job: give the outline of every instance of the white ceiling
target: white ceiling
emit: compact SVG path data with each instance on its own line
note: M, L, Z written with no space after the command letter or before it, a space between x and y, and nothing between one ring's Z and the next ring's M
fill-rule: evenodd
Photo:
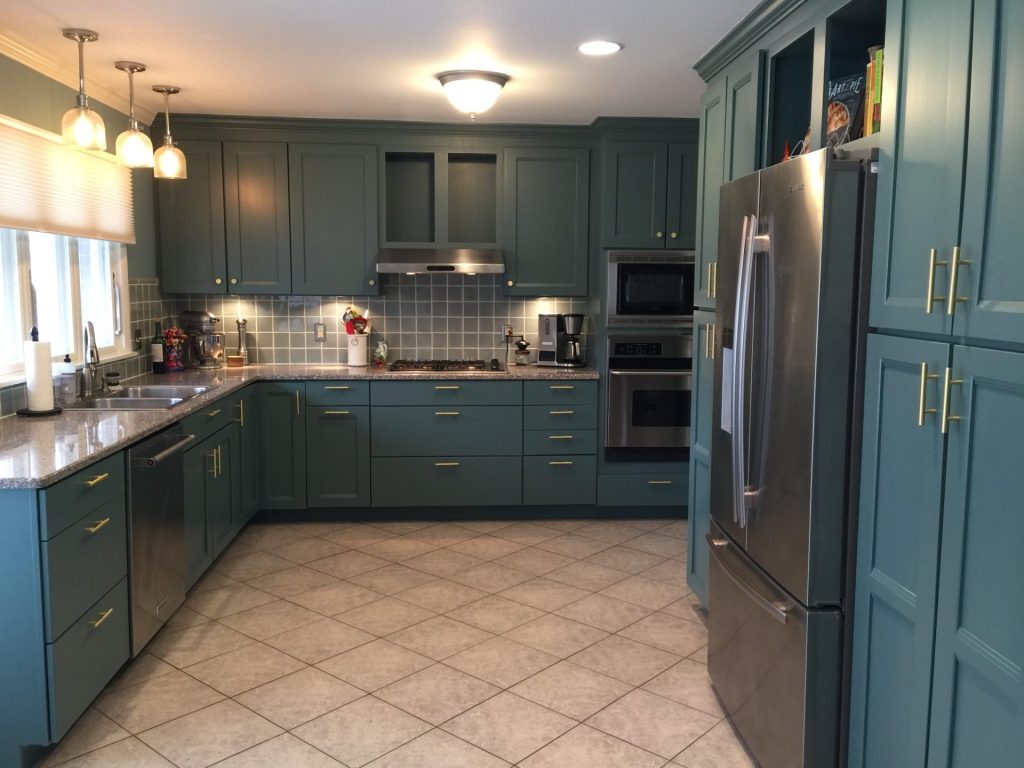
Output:
M144 62L149 70L136 76L137 100L145 118L160 107L161 98L149 89L154 82L179 85L183 92L171 100L172 112L460 122L467 119L449 106L433 76L447 69L475 68L501 71L512 76L496 106L477 120L481 123L542 123L589 124L596 116L697 116L703 85L691 65L757 4L757 0L363 0L106 0L84 3L79 0L4 0L0 51L77 87L76 45L60 36L63 27L85 27L99 32L99 40L86 46L86 92L122 109L127 102L126 76L112 66L118 58ZM602 59L580 56L574 46L590 38L614 39L626 45L620 54Z

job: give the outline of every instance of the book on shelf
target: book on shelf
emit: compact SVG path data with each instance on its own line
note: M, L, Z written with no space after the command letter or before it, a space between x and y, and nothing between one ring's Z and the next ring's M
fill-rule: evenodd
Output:
M868 49L868 63L866 68L867 90L865 98L864 135L867 136L879 132L881 125L881 107L884 61L884 46L873 46Z
M864 106L866 87L866 74L856 74L829 81L826 108L826 146L833 147L861 137L865 111Z

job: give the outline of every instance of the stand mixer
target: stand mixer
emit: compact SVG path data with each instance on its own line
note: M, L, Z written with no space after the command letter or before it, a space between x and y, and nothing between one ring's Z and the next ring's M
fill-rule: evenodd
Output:
M210 312L199 310L184 310L179 315L179 322L188 336L184 351L184 362L186 367L194 369L217 369L224 366L224 334L216 332L216 324L221 321Z

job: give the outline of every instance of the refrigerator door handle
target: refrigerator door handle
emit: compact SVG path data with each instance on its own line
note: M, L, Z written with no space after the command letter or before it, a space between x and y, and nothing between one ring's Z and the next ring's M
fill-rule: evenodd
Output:
M726 539L713 537L709 532L706 537L711 555L731 581L755 603L777 621L783 624L787 624L788 614L788 607L784 602L765 596L752 585L726 560L725 552L730 546L730 542Z
M745 215L743 221L743 232L739 262L734 323L734 331L732 379L732 414L733 430L731 446L734 521L742 528L747 527L748 519L745 494L746 486L746 377L751 285L753 266L753 246L756 233L757 217L752 215Z
M772 402L775 318L775 286L774 263L771 251L771 237L770 233L752 236L750 263L750 282L748 286L748 299L756 295L756 305L760 310L749 317L746 331L749 337L756 340L759 347L757 358L759 387L751 389L751 422L744 426L750 449L749 464L749 473L745 472L743 490L744 507L747 512L758 509L761 500L767 455L767 442L769 422L768 408ZM760 255L760 271L755 263L755 253ZM757 423L753 423L753 416L756 411ZM755 327L759 319L761 327ZM769 217L768 226L772 223Z

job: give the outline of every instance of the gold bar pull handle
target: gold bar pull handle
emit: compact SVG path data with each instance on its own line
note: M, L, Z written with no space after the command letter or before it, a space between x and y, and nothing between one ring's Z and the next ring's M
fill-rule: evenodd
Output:
M924 426L927 414L936 414L936 408L926 408L926 390L928 380L938 380L938 373L928 373L928 365L926 361L921 364L919 391L918 420L918 426Z
M958 416L950 415L950 397L951 387L955 385L962 385L964 380L952 378L952 369L947 367L945 370L941 419L941 434L948 434L948 427L950 422L960 422L962 417Z
M91 535L96 533L99 531L111 522L111 518L109 517L102 520L94 522L92 526L84 528L84 531Z
M434 388L435 390L444 391L459 390L461 386L457 385L435 385Z
M574 464L574 462L570 460L554 460L547 462L552 466L570 466Z
M716 352L715 351L717 335L717 328L716 324L710 324L709 328L710 344L708 344L709 356L711 360L715 359Z
M222 453L222 446L218 445L216 449L216 461L217 475L218 477L223 474Z
M244 410L244 400L238 400L240 401L236 404L239 410L239 418L235 420L241 427L245 427Z
M460 412L454 411L437 411L434 416L448 416L452 417L460 415Z
M932 314L934 303L945 301L946 297L934 295L935 281L935 272L937 267L944 267L948 266L948 262L937 260L937 249L930 249L926 299L925 308L927 314Z
M213 418L220 414L221 410L222 409L216 409L212 411L211 411L206 414L208 418Z
M207 457L211 459L212 467L208 471L213 478L217 478L217 459L216 448L207 454Z
M323 415L338 415L336 416L350 415L351 412L347 410L325 410Z
M648 485L672 485L673 481L669 480L648 480Z
M711 324L707 324L705 327L705 340L704 359L710 359L711 331Z
M549 411L549 415L574 415L574 410L553 410Z
M326 385L322 388L326 391L346 391L350 390L350 386L344 385Z
M84 481L84 485L89 488L93 488L109 478L109 473L104 473L95 477L90 480Z
M571 435L550 435L548 440L573 440L575 436Z
M575 386L571 385L550 385L550 390L573 390Z
M89 624L95 629L100 627L114 612L114 608L110 608L100 614L97 618L89 621Z
M301 415L300 406L300 394L298 389L294 390L295 410L297 416Z
M709 262L707 270L707 294L708 298L715 298L717 292L716 288L717 276L717 262Z
M460 466L460 462L448 461L450 462L435 462L434 465L435 467L448 468L452 468Z
M946 312L947 316L953 316L956 303L966 303L969 298L957 295L958 278L959 268L962 266L968 266L972 264L971 260L962 258L960 246L953 247L953 253L950 268L950 275L949 290L946 300Z

